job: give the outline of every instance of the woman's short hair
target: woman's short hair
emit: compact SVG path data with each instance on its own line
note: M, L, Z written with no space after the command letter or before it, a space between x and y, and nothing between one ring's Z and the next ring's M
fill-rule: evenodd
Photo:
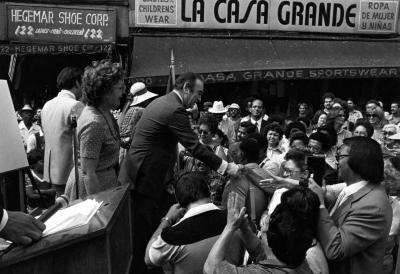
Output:
M216 117L210 113L206 113L199 121L197 126L204 125L208 126L209 129L211 134L216 134L218 129L218 121Z
M239 127L241 127L245 129L247 134L256 133L257 131L257 127L254 125L249 121L245 121L240 123Z
M285 156L285 160L288 161L290 160L294 162L297 167L302 171L305 171L307 168L307 160L306 156L307 156L305 152L301 150L297 149L290 149L286 154Z
M283 135L283 129L281 125L276 122L274 122L272 123L267 125L264 130L263 133L264 136L266 137L269 131L273 131L277 133L278 133L280 141L282 139Z
M352 171L359 175L361 178L374 184L378 184L383 181L384 175L384 167L383 154L379 143L372 139L358 136L354 137L348 138L343 141L343 145L349 147L349 152L348 165Z
M305 259L307 250L311 247L314 237L314 230L310 226L310 220L306 218L302 212L293 208L293 206L287 203L280 203L271 215L267 234L268 244L275 256L281 261L291 267L295 268L301 265Z
M330 147L331 149L331 141L329 135L325 133L317 131L318 132L313 133L309 136L309 140L315 140L321 143L322 145L322 150L325 151L329 150Z
M93 61L90 65L85 68L84 74L82 79L83 93L83 98L86 103L91 106L98 107L102 101L105 95L111 92L113 86L121 80L123 80L123 71L121 65L118 63L112 63L110 60L104 59L100 61Z
M299 121L295 121L288 124L286 128L285 133L286 138L290 138L291 136L292 130L297 129L302 132L305 133L306 133L306 127L303 123Z
M305 144L303 145L307 146L309 139L307 135L303 132L299 131L294 132L292 135L291 134L289 145L293 145L291 144L296 140L300 140Z
M175 186L175 195L178 202L182 207L186 207L190 204L195 202L201 199L210 198L210 192L205 174L198 172L191 172L181 176Z
M354 131L358 126L362 126L366 129L367 135L370 139L373 136L374 130L373 126L371 124L367 119L362 118L357 120L354 126Z
M327 124L318 128L317 127L317 132L323 133L324 134L328 137L329 141L329 142L325 144L326 146L322 149L326 151L330 149L331 147L336 145L337 143L337 138L338 138L336 130L334 128L332 123L328 123L330 124Z

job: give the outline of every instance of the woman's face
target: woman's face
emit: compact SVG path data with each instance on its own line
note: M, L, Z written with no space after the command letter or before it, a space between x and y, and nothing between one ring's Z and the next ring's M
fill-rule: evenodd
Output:
M368 111L366 115L366 117L371 124L375 124L379 123L379 117L375 110L373 111Z
M364 126L360 125L356 127L353 134L355 136L369 137L368 136L367 130Z
M345 122L345 114L344 110L340 110L338 114L335 119L335 123L339 126L342 126Z
M268 146L272 147L276 147L279 143L279 134L277 132L270 130L269 132L268 130L267 136Z
M318 119L317 126L318 127L324 126L326 123L327 119L327 115L325 114L321 114Z
M394 143L394 141L388 138L391 136L397 133L396 127L389 125L391 126L386 126L384 127L382 132L383 134L383 143L386 145L390 145Z
M106 99L112 109L115 109L119 107L121 102L120 102L123 95L125 91L125 85L123 80L120 80L112 86L110 93L106 95Z
M199 139L202 144L206 144L206 145L211 143L213 137L211 133L208 125L202 124L201 124L198 131L199 133Z

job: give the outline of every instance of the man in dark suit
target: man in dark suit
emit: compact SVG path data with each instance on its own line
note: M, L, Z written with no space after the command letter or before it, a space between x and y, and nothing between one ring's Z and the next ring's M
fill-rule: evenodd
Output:
M137 125L131 146L121 167L119 181L123 184L132 184L133 244L133 267L134 273L146 273L144 258L146 244L157 227L161 218L168 210L169 205L162 204L166 197L165 184L171 177L172 171L176 161L178 142L182 144L193 156L221 174L227 173L232 174L238 170L238 166L232 163L228 163L217 156L210 150L199 143L198 138L191 128L186 109L193 107L196 102L201 100L204 86L203 80L197 75L193 73L187 73L182 75L176 80L176 84L172 92L153 101L146 109Z
M268 124L267 119L268 121L268 117L265 113L264 102L260 99L254 99L252 102L250 110L250 115L246 116L247 117L242 118L241 122L249 121L250 122L257 127L258 133L262 134L265 128Z
M27 214L21 212L5 211L0 205L0 237L11 241L16 244L27 245L34 241L38 240L42 236L42 232L45 228L45 226L42 222Z
M312 179L309 186L319 197L321 203L319 215L318 236L328 260L330 273L355 274L382 273L383 260L385 248L392 219L392 210L385 191L380 183L383 179L383 159L382 152L378 143L370 138L360 137L346 138L338 154L339 168L339 178L346 183L329 210L325 206L325 185L321 188ZM328 186L330 190L335 186ZM327 198L330 193L328 189Z

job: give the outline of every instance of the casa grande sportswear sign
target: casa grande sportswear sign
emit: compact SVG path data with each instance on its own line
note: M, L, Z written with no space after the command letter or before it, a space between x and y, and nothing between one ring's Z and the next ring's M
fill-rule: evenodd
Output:
M88 9L80 7L76 7L33 5L7 4L7 21L8 37L10 41L33 42L66 42L75 43L98 44L111 43L115 42L116 30L116 11L109 9Z
M387 34L396 32L398 9L398 0L383 1L377 0L281 0L136 0L135 13L135 19L136 27L188 28L197 29L232 29L278 31L315 32L340 33L364 33Z

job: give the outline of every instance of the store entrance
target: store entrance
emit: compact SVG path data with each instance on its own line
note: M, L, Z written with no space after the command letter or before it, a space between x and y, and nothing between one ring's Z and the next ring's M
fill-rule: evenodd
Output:
M297 104L301 102L307 102L315 111L321 108L321 101L322 95L326 92L332 92L338 97L345 100L351 97L361 109L369 99L376 99L384 103L385 110L389 110L390 104L393 100L400 100L400 95L398 88L400 85L400 79L396 78L384 78L378 79L364 78L362 79L328 79L318 80L268 81L246 82L219 84L205 84L206 93L202 98L203 102L210 101L222 100L225 105L235 102L240 104L243 109L245 108L245 102L247 98L253 96L260 97L265 102L267 114L280 113L286 116L296 116L297 112Z
M23 104L27 103L31 104L34 108L39 108L43 106L45 102L56 96L59 90L57 89L56 82L58 73L66 66L76 66L84 69L91 61L100 60L108 56L105 54L73 54L69 55L28 55L19 57L14 78L12 95L15 107L19 109Z

